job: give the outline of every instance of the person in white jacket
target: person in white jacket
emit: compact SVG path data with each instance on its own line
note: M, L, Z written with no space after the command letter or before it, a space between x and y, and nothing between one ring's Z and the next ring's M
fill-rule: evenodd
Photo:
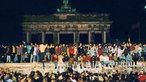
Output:
M126 48L122 49L121 46L118 46L117 55L118 58L121 56L125 49Z
M38 49L37 43L36 45L35 43L33 54L33 62L36 62L36 58L39 50Z

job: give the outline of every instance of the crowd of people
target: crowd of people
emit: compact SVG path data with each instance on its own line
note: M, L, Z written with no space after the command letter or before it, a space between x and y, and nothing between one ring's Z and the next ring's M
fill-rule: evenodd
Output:
M32 43L30 44L11 45L1 45L0 48L0 61L5 63L10 62L41 62L45 61L46 62L48 61L57 62L62 59L63 61L63 62L71 60L70 62L75 62L73 61L81 62L100 61L108 61L105 63L113 62L117 62L122 60L130 62L133 61L135 61L135 63L142 57L144 62L146 59L146 44L134 44L130 43L116 44L79 44L80 45L72 44L68 44L70 45L64 44L60 44L56 45L52 44L48 45L49 44L32 44Z
M55 64L55 68L56 68L58 64L67 63L69 68L74 64L79 64L84 67L89 63L90 63L91 67L92 67L96 66L97 62L99 62L103 65L107 65L114 66L121 64L123 63L121 62L127 62L127 66L128 64L130 66L134 64L137 65L137 61L141 60L142 61L146 61L146 44L127 43L117 44L80 44L60 44L56 45L52 44L48 45L48 44L36 44L30 43L32 44L28 44L22 43L24 44L16 45L1 45L0 48L0 61L3 63L8 63L12 62L17 63L30 62L52 62ZM15 73L1 73L1 78L3 81L8 78L12 80L12 78L17 78L18 81L19 75L21 80L38 80L38 82L40 82L44 80L44 82L50 82L51 80L55 80L58 82L64 82L74 80L80 82L89 82L108 81L106 82L120 80L123 82L137 80L139 75L138 73L123 74L118 73L118 70L116 74L114 73L113 72L111 76L109 76L110 72L105 74L93 73L88 72L90 71L85 71L82 73L78 74L78 72L75 72L75 75L72 71L71 74L67 69L67 72L65 76L64 73L60 74L53 74L48 73L43 77L41 73L39 71L35 72L34 71L28 76ZM90 79L91 76L94 76L94 80ZM144 72L142 75L145 78ZM52 79L52 75L54 78L56 79ZM63 78L60 81L59 78ZM45 80L49 80L50 81L45 81ZM23 81L26 82L28 81Z
M143 71L137 72L132 72L134 71L129 72L125 70L123 73L119 72L116 68L111 71L104 72L98 73L96 73L88 71L84 71L80 73L76 71L74 71L71 67L71 65L65 72L59 73L61 72L54 73L50 72L46 72L44 75L39 71L31 71L31 73L27 75L28 74L24 74L19 72L8 72L2 71L0 74L0 82L145 82L146 80L146 76L144 72Z

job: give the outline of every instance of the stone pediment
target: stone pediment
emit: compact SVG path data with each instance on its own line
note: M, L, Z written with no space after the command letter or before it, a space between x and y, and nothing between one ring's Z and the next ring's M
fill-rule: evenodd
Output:
M24 18L24 22L83 22L81 21L89 22L91 21L94 22L104 21L102 22L106 21L104 22L110 21L109 16L108 14L74 14L62 13L64 14L60 14L46 15L25 15Z

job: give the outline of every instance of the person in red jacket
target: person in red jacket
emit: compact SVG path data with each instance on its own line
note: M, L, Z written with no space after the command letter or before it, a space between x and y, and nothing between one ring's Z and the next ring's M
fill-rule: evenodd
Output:
M138 75L138 80L141 82L145 82L146 80L146 76L143 72L142 70L139 76Z
M135 45L130 43L130 54L133 54L133 52L135 49Z
M83 66L86 67L86 62L87 62L85 53L84 55L82 55Z
M99 46L98 50L98 54L99 56L103 54L103 52L101 46Z
M69 53L70 57L73 56L74 56L74 46L73 45L69 47Z
M113 59L113 54L111 52L109 55L109 65L111 65L111 66L115 65L114 58Z
M86 59L86 65L90 65L91 61L90 63L91 59L91 58L89 54L87 54ZM94 66L95 66L95 65L94 64Z
M91 58L89 54L86 56L86 61L90 61Z
M55 53L58 55L60 55L62 51L62 50L61 46L58 46L58 44L55 48Z

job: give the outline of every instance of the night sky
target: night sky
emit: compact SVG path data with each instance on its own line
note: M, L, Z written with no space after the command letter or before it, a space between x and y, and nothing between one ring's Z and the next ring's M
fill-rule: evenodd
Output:
M144 9L144 5L146 4L146 0L69 0L72 7L72 8L76 8L77 12L80 13L109 13L110 15L110 17L113 22L113 23L111 26L110 34L112 39L128 40L127 39L127 37L130 36L132 42L146 42L146 9ZM21 42L22 40L22 28L21 24L23 20L23 16L26 15L37 15L39 14L44 15L42 14L47 15L52 14L56 12L56 9L60 7L62 3L62 0L1 0L0 3L0 29L1 27L0 34L0 43L14 43Z

